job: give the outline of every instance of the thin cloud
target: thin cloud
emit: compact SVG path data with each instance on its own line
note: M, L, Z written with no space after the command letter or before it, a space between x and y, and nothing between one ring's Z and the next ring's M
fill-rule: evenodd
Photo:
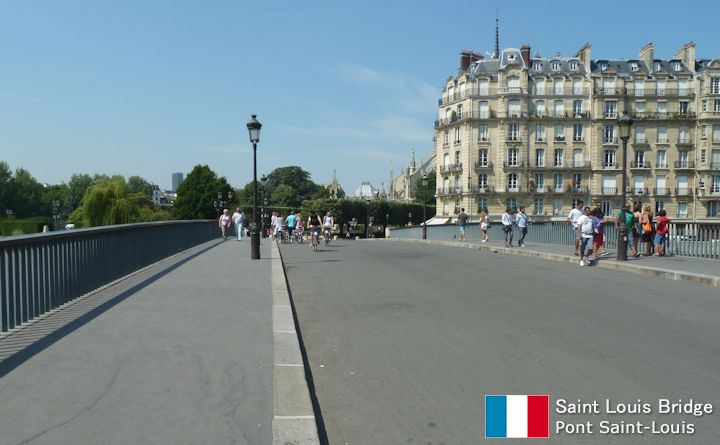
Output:
M35 103L41 103L43 102L39 99L33 97L21 95L10 92L4 91L0 91L0 96L6 97L18 100Z

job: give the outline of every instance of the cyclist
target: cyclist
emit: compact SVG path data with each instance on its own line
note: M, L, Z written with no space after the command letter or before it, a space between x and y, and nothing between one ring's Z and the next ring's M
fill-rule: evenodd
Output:
M296 219L295 212L291 211L289 215L286 219L286 225L288 233L288 238L292 244L293 237L293 233L296 226Z
M307 222L307 226L310 231L311 241L311 247L313 247L313 244L317 244L317 240L312 238L315 236L319 239L320 227L321 225L320 218L316 212L311 211Z
M323 219L323 228L324 228L323 232L325 240L326 245L329 243L333 228L334 224L334 219L331 211L328 211Z
M303 243L303 235L304 223L303 221L301 212L296 213L296 226L294 232L295 236L299 243Z

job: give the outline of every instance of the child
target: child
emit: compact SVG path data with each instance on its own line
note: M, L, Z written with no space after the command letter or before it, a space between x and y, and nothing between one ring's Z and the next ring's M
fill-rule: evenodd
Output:
M666 217L666 211L663 209L658 212L659 217L657 221L655 238L654 243L656 247L656 252L653 254L656 256L665 256L665 251L666 237L668 230L668 223L671 223L670 219Z

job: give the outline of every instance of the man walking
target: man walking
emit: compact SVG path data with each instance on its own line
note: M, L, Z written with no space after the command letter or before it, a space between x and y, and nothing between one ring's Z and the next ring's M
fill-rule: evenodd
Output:
M579 254L580 258L579 266L586 266L584 259L588 243L594 238L593 229L593 221L590 215L591 211L590 207L585 207L583 214L577 220L579 248L580 248ZM588 258L587 265L591 264L590 258Z
M465 229L465 228L467 224L468 216L465 212L465 208L461 208L461 211L458 217L458 221L457 222L459 229L459 240L466 240Z
M582 200L577 200L576 207L572 209L567 219L571 226L574 240L575 240L575 256L578 256L578 250L580 241L580 237L578 235L578 220L584 213L582 209L584 204Z
M234 227L238 242L242 240L243 228L244 224L245 216L241 208L238 206L232 216L233 224L234 222Z
M502 216L503 231L505 232L505 247L512 247L513 233L513 220L512 209L508 206L505 213Z
M525 247L524 240L528 230L529 217L525 212L525 208L521 206L517 214L515 219L517 225L520 232L520 237L518 241L518 247Z

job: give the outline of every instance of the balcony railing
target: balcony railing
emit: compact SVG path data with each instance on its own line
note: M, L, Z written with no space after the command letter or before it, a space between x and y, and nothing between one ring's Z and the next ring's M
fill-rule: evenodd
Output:
M581 169L587 169L591 168L591 162L589 161L573 161L570 167L570 168Z
M651 167L650 162L648 161L632 161L630 167L632 169L650 169Z
M616 137L603 137L603 143L606 144L617 144L618 142L618 138Z
M707 170L720 170L720 162L709 162L699 168Z
M458 164L446 165L442 165L440 168L440 173L461 172L463 169L462 163L456 163Z
M616 112L606 112L608 111L604 112L603 117L606 119L617 119L618 115L618 113Z
M483 194L489 193L493 193L496 191L495 190L494 186L488 185L478 185L473 187L473 192Z
M669 144L669 139L666 137L658 137L656 141L657 144Z
M488 161L483 161L485 162L475 162L474 166L475 170L492 170L493 168L493 163Z
M661 90L653 89L634 89L627 89L627 96L634 96L692 96L695 94L693 89L659 89ZM624 88L618 87L599 87L595 89L595 94L600 95L623 95L626 93Z
M522 192L522 188L519 186L515 186L517 187L507 187L505 191L507 193L520 193Z
M617 162L609 162L607 161L603 163L603 168L606 169L617 169L619 166Z
M605 95L620 95L624 94L624 88L612 87L600 87L595 89L595 94L602 96Z
M647 138L645 137L636 137L633 142L633 144L638 145L642 145L647 144L649 143Z
M695 165L694 161L676 161L674 164L674 168L677 169L694 169Z
M512 162L504 161L502 166L506 169L514 169L523 168L524 166L524 162L522 161L518 161Z
M605 195L617 195L618 193L618 191L616 187L603 187L602 190L602 194Z
M521 137L518 135L507 135L506 138L506 142L521 142Z
M686 187L688 188L675 188L675 195L678 196L690 196L692 193L692 188Z
M580 135L574 135L572 139L574 143L575 142L584 142L585 140L584 136Z
M653 194L656 196L669 196L670 194L670 188L664 187L666 188L654 188L653 190Z
M634 196L638 196L647 195L648 193L648 188L640 187L633 187L631 190L632 195Z
M565 136L555 136L553 139L554 142L562 142L562 143L566 142L566 140Z
M690 111L685 112L635 112L629 113L629 116L636 120L653 119L692 119L697 117L697 113Z
M680 137L679 139L678 137L677 145L690 145L693 143L691 138L687 137Z
M668 169L669 167L670 166L666 163L668 162L659 162L655 164L655 169Z
M462 186L459 186L455 187L450 187L438 188L437 191L437 195L440 196L454 195L463 193L463 188Z

